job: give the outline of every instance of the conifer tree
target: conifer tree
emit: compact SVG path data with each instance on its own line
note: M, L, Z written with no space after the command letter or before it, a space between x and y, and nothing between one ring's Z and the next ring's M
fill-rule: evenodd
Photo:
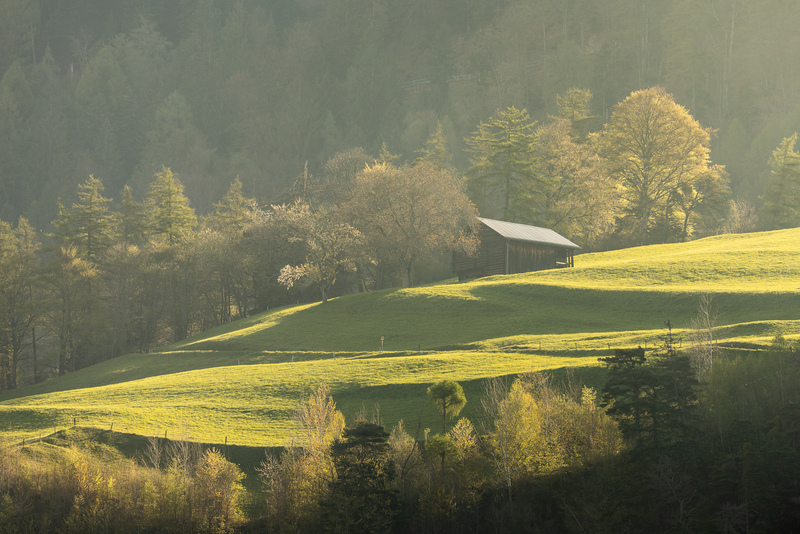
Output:
M424 148L419 151L423 159L434 168L438 170L449 169L453 167L453 157L448 148L447 137L444 132L444 129L441 121L437 121L437 126L435 131L428 139Z
M80 257L88 261L96 262L99 256L111 245L113 238L113 216L109 209L110 199L103 197L104 187L102 181L91 175L84 183L79 185L77 193L78 201L69 208L65 208L59 200L59 213L57 218L53 223L55 232L54 236L61 246L74 246Z
M146 241L148 233L148 224L147 215L143 203L135 200L131 187L127 185L123 188L120 198L119 206L114 214L116 226L116 234L119 241L124 244L129 245L139 245Z
M527 111L510 107L499 112L496 118L491 118L486 122L481 122L476 132L470 137L466 139L471 165L467 172L469 194L483 216L492 216L495 209L494 197L499 196L500 202L500 216L505 220L517 220L524 196L536 193L534 162L531 147L534 140L533 128L536 122L531 122Z
M90 175L86 182L79 185L78 198L79 202L72 206L71 213L78 249L82 253L84 258L91 261L96 261L97 257L110 246L113 235L112 215L109 210L110 199L103 197L104 188L102 181Z
M241 180L237 177L231 184L227 192L220 201L214 204L214 213L205 218L205 225L214 230L232 233L241 231L247 223L249 207L253 204L253 200L244 197Z
M442 380L431 385L427 390L428 398L439 407L442 413L443 421L443 434L447 434L446 427L447 415L458 415L467 402L463 389L459 383L453 380Z
M329 485L329 492L322 501L322 508L331 523L325 530L329 532L390 532L398 514L398 495L393 483L396 475L394 462L389 453L388 436L382 426L359 419L352 427L344 428L342 437L332 444L332 457L336 472L336 477Z
M772 228L785 228L795 226L800 223L800 155L795 150L799 134L795 133L791 136L784 138L773 152L769 162L772 178L767 191L763 198L763 213Z
M182 184L169 168L162 166L162 170L155 175L155 179L150 185L146 201L147 207L150 213L150 230L153 236L161 239L170 245L176 244L182 236L190 234L197 225L197 219L194 211L189 205L189 200L184 194L184 189Z

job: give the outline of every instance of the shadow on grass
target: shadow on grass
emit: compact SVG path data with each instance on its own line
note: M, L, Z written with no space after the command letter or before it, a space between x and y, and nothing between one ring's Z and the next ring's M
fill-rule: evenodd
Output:
M429 428L434 434L440 432L442 422L441 413L427 397L427 389L431 384L392 384L388 385L360 387L356 384L339 386L333 393L338 408L344 414L348 425L352 424L358 416L372 419L379 415L381 423L387 431L391 431L398 421L403 420L407 432L414 436L418 427L422 429ZM600 366L570 367L541 371L552 376L557 388L566 389L568 369L572 369L574 381L577 385L592 387L598 394L606 380L606 369ZM476 423L482 416L481 399L483 395L485 379L460 381L468 402L457 418L448 423L449 426L462 416ZM517 374L498 376L510 386ZM380 399L381 404L375 402Z
M62 424L63 418L60 413L50 413L37 410L27 409L21 409L14 407L10 410L4 410L0 409L0 414L2 417L2 430L6 431L12 435L15 432L35 432L39 431L43 428L54 428Z

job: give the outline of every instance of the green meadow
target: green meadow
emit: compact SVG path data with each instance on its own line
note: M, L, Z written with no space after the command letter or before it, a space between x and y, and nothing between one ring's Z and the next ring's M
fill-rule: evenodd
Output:
M379 416L388 429L402 419L411 433L428 427L435 432L441 425L434 406L426 399L425 390L434 381L447 377L463 382L468 401L462 416L479 417L481 383L487 377L510 376L534 370L553 370L563 376L565 368L574 368L577 378L600 388L603 374L597 359L620 347L657 346L668 319L679 336L685 337L703 294L710 294L717 319L716 337L722 343L766 346L778 333L794 341L800 334L800 229L782 231L713 237L683 244L658 245L576 256L576 268L350 295L328 301L273 310L214 329L151 354L130 354L54 380L0 394L0 431L15 440L44 437L76 425L146 436L165 436L209 443L264 447L290 444L295 430L292 420L295 409L321 380L327 381L348 422L360 414Z

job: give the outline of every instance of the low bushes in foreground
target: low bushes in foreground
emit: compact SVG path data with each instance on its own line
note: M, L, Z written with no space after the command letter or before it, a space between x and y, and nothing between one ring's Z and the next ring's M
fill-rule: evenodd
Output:
M38 458L26 450L5 442L0 449L0 531L21 533L34 532L90 533L119 532L227 532L242 519L239 506L243 490L241 482L244 476L237 466L227 461L221 452L215 449L202 451L188 444L176 448L163 458L168 466L163 469L144 466L134 460L107 461L73 448L57 459ZM187 451L191 454L180 455L178 451Z

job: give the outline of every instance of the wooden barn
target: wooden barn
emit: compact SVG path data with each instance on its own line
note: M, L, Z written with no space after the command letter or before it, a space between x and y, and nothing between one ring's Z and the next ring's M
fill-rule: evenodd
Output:
M479 218L480 223L479 232L480 243L477 255L472 257L459 253L454 254L453 266L460 279L465 279L502 274L510 274L574 266L574 251L581 248L551 229L484 218Z

